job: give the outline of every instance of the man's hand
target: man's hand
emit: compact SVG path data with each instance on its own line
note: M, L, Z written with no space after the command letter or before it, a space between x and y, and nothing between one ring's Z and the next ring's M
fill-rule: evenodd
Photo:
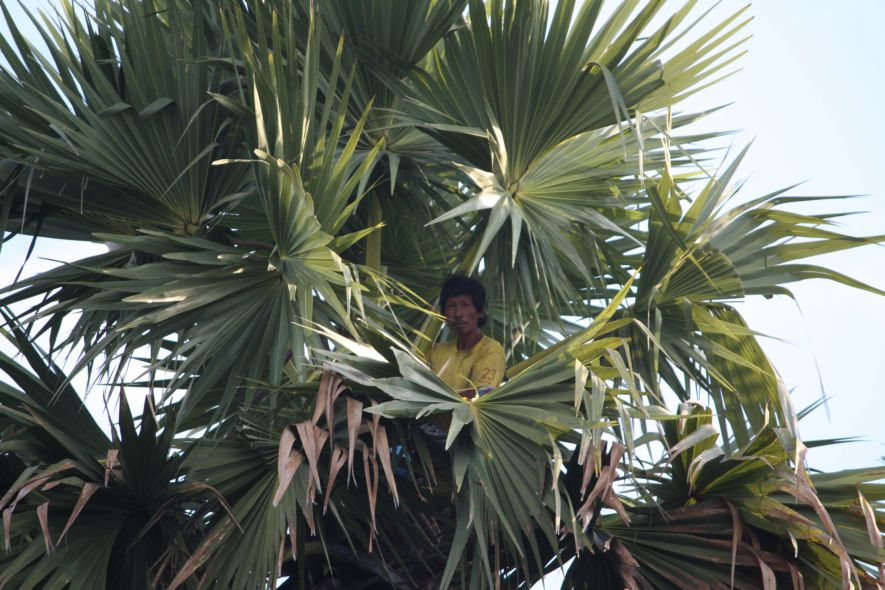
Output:
M485 394L494 389L492 386L484 386L477 389L475 388L462 389L457 392L459 396L466 400L471 401Z
M470 401L477 397L478 390L471 388L467 389L463 389L456 392L462 398L468 401Z

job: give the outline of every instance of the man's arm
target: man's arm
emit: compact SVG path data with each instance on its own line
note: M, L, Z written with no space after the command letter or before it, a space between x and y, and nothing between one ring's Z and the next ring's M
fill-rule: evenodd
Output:
M476 389L497 387L503 380L505 369L505 360L503 348L498 342L491 340L490 344L474 362L470 372L470 380ZM471 398L477 392L472 389L471 394Z

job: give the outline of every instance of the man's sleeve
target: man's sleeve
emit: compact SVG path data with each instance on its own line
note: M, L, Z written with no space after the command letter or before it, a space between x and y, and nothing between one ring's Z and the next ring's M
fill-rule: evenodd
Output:
M474 362L471 372L471 380L476 388L485 387L496 387L501 384L504 376L505 368L505 360L503 348L499 343L494 342L494 346Z
M435 344L427 353L425 358L428 365L434 370L436 351L437 353L437 347Z

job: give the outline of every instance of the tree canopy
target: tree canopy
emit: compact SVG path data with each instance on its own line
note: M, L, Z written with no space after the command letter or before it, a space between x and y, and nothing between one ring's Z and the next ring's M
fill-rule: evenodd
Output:
M5 235L101 242L107 251L0 288L1 331L20 356L0 355L0 503L5 551L0 556L0 588L525 588L567 563L563 588L875 587L884 582L885 467L820 473L806 466L806 449L840 440L800 441L796 422L815 407L798 410L735 302L754 296L789 297L791 282L819 278L882 294L873 287L807 259L885 240L845 235L833 226L841 212L822 197L740 194L740 153L722 161L709 142L722 134L692 132L702 113L681 113L680 101L732 72L748 30L745 9L717 23L690 0L669 15L663 0L618 3L532 0L219 0L95 0L86 10L64 0L55 18L34 16L48 51L37 52L2 5L11 36L0 41L0 223ZM487 334L504 344L508 365L506 383L475 400L464 400L428 368L425 354L444 330L436 300L441 282L453 272L473 275L489 294ZM85 410L70 377L83 373L115 394L120 412L109 433ZM125 390L148 391L140 416L130 409ZM426 423L447 423L445 442L427 435ZM796 205L819 204L819 214L797 213Z

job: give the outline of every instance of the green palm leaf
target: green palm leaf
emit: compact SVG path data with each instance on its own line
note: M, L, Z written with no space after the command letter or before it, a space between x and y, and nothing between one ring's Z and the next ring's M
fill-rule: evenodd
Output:
M10 5L2 8L11 33L0 44L6 67L0 75L0 225L6 233L104 242L110 250L0 288L7 352L0 355L0 507L5 551L0 557L0 585L19 588L245 587L526 588L570 560L563 587L871 587L884 582L881 468L820 475L805 469L806 449L848 440L800 441L790 396L737 305L751 295L790 295L791 282L819 277L882 294L809 258L884 240L842 235L835 224L841 214L796 212L817 200L781 191L731 204L744 151L711 176L719 161L703 142L723 133L693 134L690 126L700 115L673 114L679 101L728 74L742 50L745 11L711 23L690 0L668 16L664 0L620 2L609 12L601 1L475 0L256 1L102 0L85 14L62 2L56 19L33 18L49 51L41 56L21 34ZM486 333L505 344L507 382L476 400L465 401L428 368L423 355L436 340L443 320L434 310L439 283L452 271L475 275L488 289ZM110 436L86 413L71 380L79 372L122 403ZM141 417L132 417L123 390L149 394ZM69 354L70 375L58 368Z
M225 84L226 72L200 61L221 49L218 31L204 26L213 11L202 2L186 8L169 2L165 19L142 17L158 9L151 3L103 4L102 22L79 23L73 5L65 4L65 25L57 27L48 20L38 24L50 53L49 59L39 54L22 39L7 10L3 10L17 44L17 51L4 41L0 48L19 78L2 77L4 115L0 130L3 157L36 170L31 183L20 177L7 191L24 218L28 208L21 202L33 197L31 207L46 205L140 223L184 233L193 233L211 217L223 197L238 190L244 178L241 170L211 168L212 160L237 154L237 146L229 140L238 132L228 124L226 111L207 96L205 91ZM62 195L52 195L47 188L62 185ZM31 196L34 176L37 190ZM124 213L139 210L138 215Z

